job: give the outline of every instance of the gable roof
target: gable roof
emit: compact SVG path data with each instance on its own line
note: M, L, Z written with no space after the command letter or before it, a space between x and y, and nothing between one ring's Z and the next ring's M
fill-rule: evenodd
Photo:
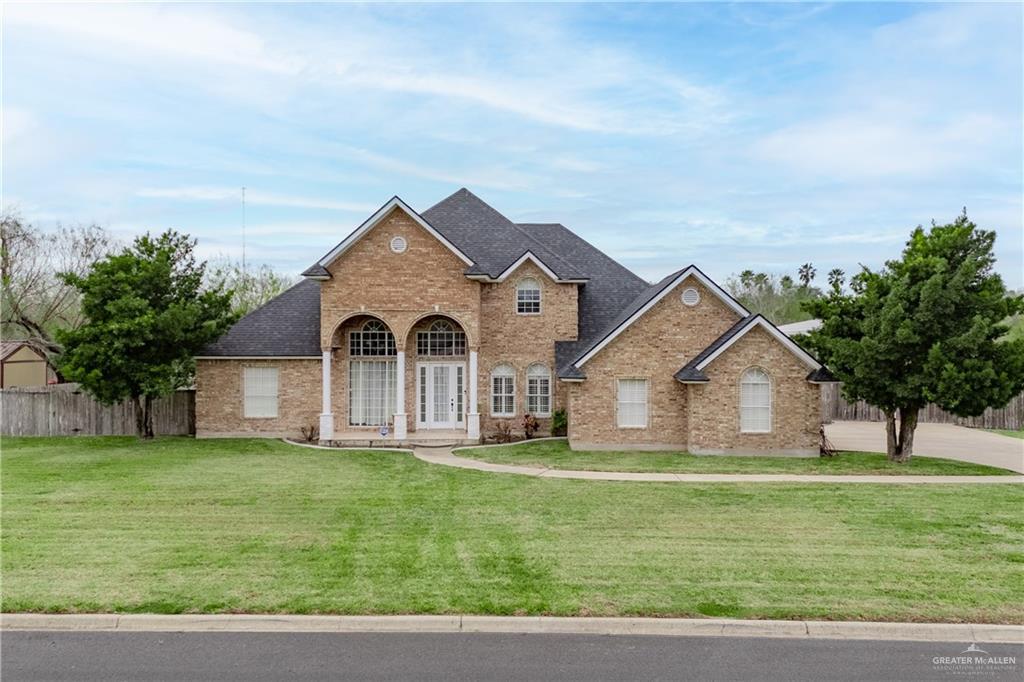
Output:
M554 275L553 279L564 281L586 281L588 277L569 262L562 253L550 248L545 243L517 225L465 188L460 189L422 213L423 217L449 240L473 259L473 266L466 271L467 276L495 281L499 281L508 275L527 254L546 271Z
M0 360L5 360L24 346L36 354L42 361L48 361L45 353L27 341L6 341L0 343Z
M811 369L806 379L815 383L835 382L835 378L831 374L819 361L787 336L761 314L755 314L740 320L731 327L673 375L681 383L703 383L710 381L703 370L712 362L751 330L757 328L762 328Z
M314 279L329 277L326 267L339 257L380 222L393 210L397 208L402 210L407 214L424 229L437 239L467 265L471 267L474 263L472 258L467 255L430 224L396 195L384 204L372 215L315 264L301 274Z
M216 341L205 347L197 357L203 358L235 357L321 357L320 330L320 282L306 278L267 303L243 317Z
M750 316L749 311L722 289L695 266L691 265L667 276L642 292L613 319L602 332L595 336L581 351L572 363L577 369L581 369L584 364L679 285L679 284L692 276L742 317Z

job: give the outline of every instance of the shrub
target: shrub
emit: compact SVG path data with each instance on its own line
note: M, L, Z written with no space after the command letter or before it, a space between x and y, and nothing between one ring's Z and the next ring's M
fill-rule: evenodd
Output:
M560 409L554 412L552 416L552 425L551 427L553 436L565 436L567 433L567 411Z
M496 423L495 427L495 431L492 437L497 443L509 443L512 439L512 431L510 422L506 420L501 420Z
M528 413L522 417L522 427L524 431L526 439L532 438L539 427L539 421L532 415Z
M300 432L304 441L310 443L319 440L319 428L317 424L300 427Z

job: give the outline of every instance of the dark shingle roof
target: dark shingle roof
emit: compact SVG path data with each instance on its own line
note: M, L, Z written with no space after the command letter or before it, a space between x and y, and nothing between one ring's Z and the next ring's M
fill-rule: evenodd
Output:
M710 380L696 367L716 351L757 318L762 316L758 314L740 319L731 327L674 374L674 378L682 382L702 382Z
M215 342L203 349L199 356L320 356L320 282L313 280L303 280L267 303L242 318Z
M815 383L838 383L841 381L834 376L828 368L823 365L821 367L809 373L805 380Z
M530 251L561 279L586 279L586 275L569 263L562 253L553 250L505 217L466 189L462 188L456 192L422 213L421 217L475 262L466 274L480 274L496 277L526 253Z

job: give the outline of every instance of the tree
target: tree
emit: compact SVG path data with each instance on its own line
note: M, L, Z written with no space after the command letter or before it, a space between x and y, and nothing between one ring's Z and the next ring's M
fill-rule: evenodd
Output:
M247 314L282 293L294 284L294 279L278 273L265 264L255 268L250 267L244 270L239 263L225 260L208 265L207 281L210 287L233 291L232 310L239 316Z
M886 414L888 458L897 462L910 461L919 410L931 402L958 416L979 416L987 407L1001 407L1024 388L1024 339L1000 340L1009 328L1003 321L1024 309L1024 296L1008 293L999 275L993 272L995 232L978 229L965 212L950 224L915 228L899 260L889 260L878 273L865 268L851 282L852 294L834 291L826 298L808 302L807 310L824 322L822 327L808 335L808 342L843 383L843 391L848 400L865 400Z
M840 268L832 268L828 274L828 281L833 292L837 293L841 292L841 290L845 281L845 272Z
M205 263L197 263L194 254L195 240L170 230L155 239L148 234L135 239L132 245L95 263L87 274L61 273L61 279L80 293L86 321L80 328L60 331L57 338L66 347L59 366L66 377L81 384L87 392L106 405L130 399L134 404L138 436L152 439L152 399L189 384L194 370L193 357L201 348L221 335L235 319L231 311L231 292L216 287L203 289Z
M56 339L57 330L77 327L83 320L77 291L58 277L57 272L67 272L82 275L100 258L109 253L112 241L104 229L96 224L67 227L58 225L54 232L46 232L31 224L24 222L16 212L7 209L0 220L0 282L2 286L2 315L0 332L5 339L24 339L37 348L51 355L59 353L61 349Z
M726 281L726 287L732 296L742 303L749 310L763 315L777 324L783 324L808 319L808 315L801 306L802 301L821 295L821 291L815 287L795 287L792 276L786 275L780 277L765 273L756 273L750 269Z
M815 277L817 272L812 263L805 263L798 268L798 276L804 288L808 288Z

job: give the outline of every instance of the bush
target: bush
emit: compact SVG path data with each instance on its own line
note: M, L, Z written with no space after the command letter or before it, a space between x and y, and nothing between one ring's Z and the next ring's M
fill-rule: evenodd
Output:
M506 420L501 420L496 423L495 427L495 431L492 437L497 443L508 443L512 441L512 431L510 422Z
M539 421L532 415L528 413L522 417L522 426L526 438L531 439L539 427Z
M551 428L553 436L563 436L567 435L567 412L562 409L555 411L552 416L552 424Z
M319 440L319 429L318 425L314 424L312 425L300 427L300 432L304 441L310 443Z

